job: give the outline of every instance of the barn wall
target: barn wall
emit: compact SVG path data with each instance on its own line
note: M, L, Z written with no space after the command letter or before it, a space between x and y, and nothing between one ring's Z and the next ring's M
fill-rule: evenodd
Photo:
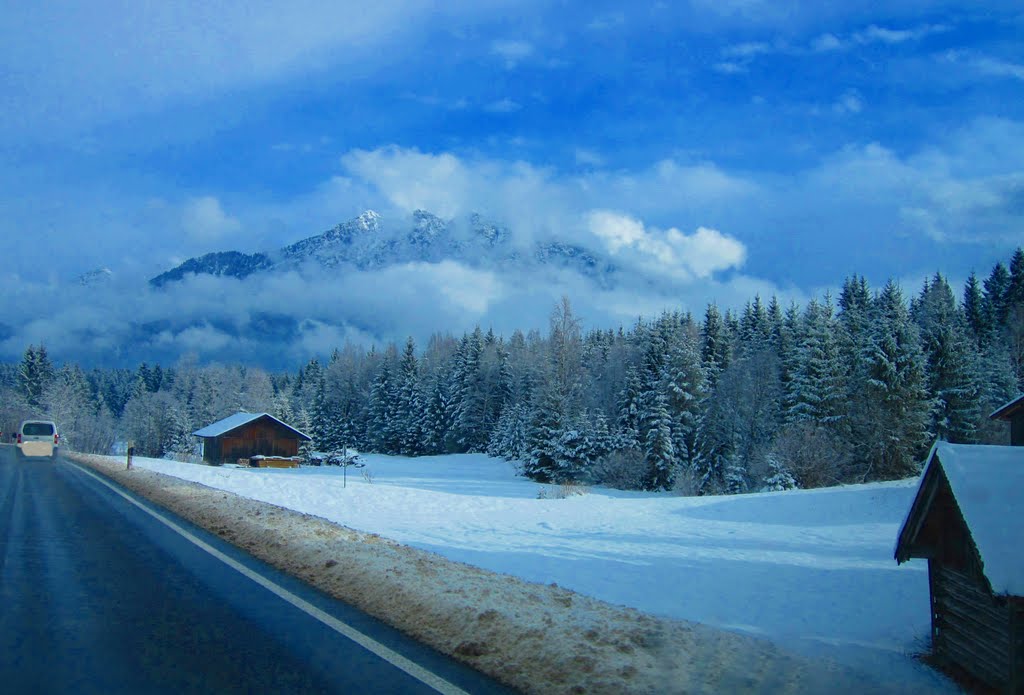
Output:
M207 456L207 460L213 462L232 461L257 455L285 457L298 456L300 441L294 433L272 421L266 419L253 422L236 429L225 435L207 440L208 444L215 441L214 450Z
M221 451L220 440L216 438L205 438L204 441L203 456L203 460L207 462L218 463L222 460Z
M954 569L935 560L929 560L932 590L934 648L937 655L958 665L982 681L996 688L1008 686L1011 682L1015 652L1020 652L1011 632L1011 609L1006 601L997 601L979 579L971 573Z

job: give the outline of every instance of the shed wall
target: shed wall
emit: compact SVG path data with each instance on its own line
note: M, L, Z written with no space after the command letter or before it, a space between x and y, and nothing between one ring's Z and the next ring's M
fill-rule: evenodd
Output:
M1011 600L1010 608L1012 617L1011 632L1014 644L1014 657L1012 665L1013 672L1010 682L1010 691L1019 694L1024 693L1024 598L1017 597Z
M959 666L983 682L997 688L1004 688L1014 682L1012 668L1020 656L1019 631L1014 625L1009 602L996 599L976 577L930 559L929 568L932 590L933 645L937 655Z
M1011 446L1024 446L1024 412L1016 414L1011 420L1010 426L1011 430Z

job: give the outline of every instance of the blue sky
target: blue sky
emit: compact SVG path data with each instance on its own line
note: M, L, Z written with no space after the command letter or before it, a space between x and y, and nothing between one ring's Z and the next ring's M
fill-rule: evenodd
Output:
M804 300L858 272L877 284L892 276L912 286L938 269L960 283L973 268L983 275L1024 241L1024 11L1016 2L967 3L906 1L822 3L746 0L639 3L515 2L380 2L371 3L267 2L61 2L8 4L0 19L0 232L6 246L28 237L48 242L46 277L9 267L3 284L8 297L61 284L94 267L108 266L121 278L146 279L192 255L224 249L266 250L315 234L370 208L397 215L422 206L444 216L480 210L526 236L553 236L678 264L684 249L707 254L714 272L692 274L672 298L698 312L708 299L735 304L757 292ZM660 299L617 297L621 316L654 309ZM692 246L701 228L715 231L716 246Z

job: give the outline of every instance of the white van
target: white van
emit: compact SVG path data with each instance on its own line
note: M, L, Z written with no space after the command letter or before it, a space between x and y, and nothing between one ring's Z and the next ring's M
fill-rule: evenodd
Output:
M17 437L17 444L20 455L28 457L45 457L56 458L58 451L59 436L56 425L53 421L39 420L25 420L20 425Z

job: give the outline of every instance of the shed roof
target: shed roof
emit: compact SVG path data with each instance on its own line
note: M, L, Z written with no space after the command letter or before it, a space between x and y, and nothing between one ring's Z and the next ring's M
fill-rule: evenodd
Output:
M992 419L1009 419L1020 410L1024 408L1024 394L1021 395L1005 404L993 412L989 417Z
M293 432L301 438L311 440L310 436L296 429L267 413L255 413L239 412L228 417L195 431L193 435L206 438L221 436L254 421L265 417L270 419Z
M909 558L908 546L912 544L920 525L917 521L924 518L934 497L934 485L929 484L940 473L946 478L983 563L983 571L995 594L1024 596L1024 554L1019 549L1024 536L1024 517L1019 510L1024 498L1024 447L949 444L945 442L937 442L930 453L914 500L899 534L896 552L897 560L901 562Z

